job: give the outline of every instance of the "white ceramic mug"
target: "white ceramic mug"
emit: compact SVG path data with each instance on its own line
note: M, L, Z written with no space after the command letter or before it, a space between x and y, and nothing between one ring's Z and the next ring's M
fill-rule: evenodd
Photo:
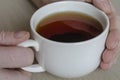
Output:
M44 6L36 11L33 15L30 22L31 28L31 32L32 36L35 41L27 41L23 43L19 44L19 46L21 46L25 45L24 47L34 46L37 52L36 53L36 58L39 64L34 65L27 67L21 69L23 69L27 71L34 72L41 72L46 71L52 74L60 77L69 78L79 77L87 74L93 71L99 66L101 59L101 55L105 47L105 43L109 30L109 20L106 14L100 10L93 6L87 3L82 2L78 1L61 1L59 2L55 2ZM89 40L80 42L72 43L68 43L56 42L45 38L40 35L36 32L36 27L41 20L47 16L58 12L63 12L65 11L71 11L83 13L87 14L99 21L102 25L104 30L103 31L101 34Z

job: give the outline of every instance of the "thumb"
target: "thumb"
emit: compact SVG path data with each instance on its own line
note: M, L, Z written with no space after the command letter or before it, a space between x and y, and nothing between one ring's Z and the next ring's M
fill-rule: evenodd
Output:
M15 45L28 39L29 39L30 35L29 32L24 31L14 32L9 32L1 31L0 34L0 45Z
M112 7L110 1L111 0L93 0L93 4L100 9L106 13L109 14L112 12Z

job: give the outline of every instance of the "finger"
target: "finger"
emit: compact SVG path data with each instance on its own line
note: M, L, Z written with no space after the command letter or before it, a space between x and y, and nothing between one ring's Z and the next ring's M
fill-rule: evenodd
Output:
M97 7L103 11L108 14L110 14L112 11L110 0L93 0L93 4Z
M120 38L119 34L120 32L117 30L111 30L108 36L106 43L106 47L109 49L116 49L114 48L118 47L118 45L120 42Z
M20 70L14 70L4 69L0 69L0 80L31 80L31 76L32 74L31 73Z
M116 62L117 58L117 57L114 59L110 61L112 62L107 63L103 61L100 63L100 65L101 69L106 70L110 69L115 62Z
M13 32L9 32L1 31L0 34L0 45L15 45L23 41L27 40L30 36L31 35L27 32L25 31L15 32L17 33Z
M106 70L110 69L112 65L112 63L107 63L101 62L100 67L101 69Z
M0 68L18 68L31 65L33 63L34 57L33 51L29 48L17 47L0 47Z
M111 67L113 64L113 62L114 64L119 56L118 51L119 53L119 47L117 47L117 48L112 50L106 49L103 54L102 56L102 60L100 66L102 69L106 70L110 68L111 68Z
M102 60L104 63L108 63L113 62L116 57L117 53L118 50L116 49L111 50L107 49L106 49L103 54L102 56Z

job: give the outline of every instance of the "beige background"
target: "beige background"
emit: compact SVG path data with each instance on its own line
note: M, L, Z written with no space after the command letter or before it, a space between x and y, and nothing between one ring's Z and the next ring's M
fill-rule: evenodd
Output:
M29 32L29 21L32 15L36 10L36 8L27 0L0 0L0 31L3 30L17 31L20 30L28 30ZM117 62L118 63L115 63L111 69L107 71L105 71L98 69L90 74L80 78L72 79L65 79L54 76L46 72L45 73L41 73L33 74L32 80L120 80L120 57ZM114 5L119 13L120 13L120 7L119 9L120 0L111 0Z

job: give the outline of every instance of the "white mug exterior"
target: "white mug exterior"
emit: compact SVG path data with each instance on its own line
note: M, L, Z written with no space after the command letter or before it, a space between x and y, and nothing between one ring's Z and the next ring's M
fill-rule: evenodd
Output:
M79 77L87 74L93 71L99 66L101 58L101 55L105 47L105 43L109 30L109 20L106 14L93 6L87 3L82 2L78 1L59 1L61 2L57 2L49 4L37 10L33 15L30 22L31 28L32 38L38 42L40 46L39 51L36 55L36 57L40 65L48 72L52 74L60 77L69 78ZM101 34L94 38L86 41L70 43L65 43L52 41L45 38L40 35L36 32L36 27L39 22L45 17L51 14L59 12L63 12L66 11L73 11L87 14L98 20L102 25L104 30Z

